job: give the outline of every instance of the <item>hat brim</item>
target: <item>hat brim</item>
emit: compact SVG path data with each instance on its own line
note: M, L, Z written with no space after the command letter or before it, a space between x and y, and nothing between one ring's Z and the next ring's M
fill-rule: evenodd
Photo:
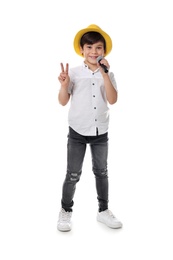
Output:
M104 56L108 55L111 52L112 48L112 41L109 35L105 32L99 28L89 27L90 28L86 28L79 31L76 35L74 39L74 46L75 52L79 55L83 57L82 52L81 54L80 44L80 40L81 38L85 33L93 31L96 32L100 33L104 38L106 43L106 50L104 54Z

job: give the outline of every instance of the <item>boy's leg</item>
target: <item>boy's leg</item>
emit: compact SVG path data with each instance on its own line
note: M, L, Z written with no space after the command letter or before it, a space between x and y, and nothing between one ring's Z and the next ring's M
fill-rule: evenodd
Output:
M96 181L96 185L97 195L99 206L99 212L103 211L107 209L108 209L108 177L107 168L108 148L108 141L107 132L106 134L100 135L94 138L90 143L92 158L93 172L95 176Z
M68 142L67 145L67 171L65 179L63 184L62 195L62 201L61 199L62 207L67 211L72 211L73 201L73 199L76 187L76 183L80 180L80 176L81 176L84 157L85 156L86 146L85 138L74 131L73 129L69 128Z

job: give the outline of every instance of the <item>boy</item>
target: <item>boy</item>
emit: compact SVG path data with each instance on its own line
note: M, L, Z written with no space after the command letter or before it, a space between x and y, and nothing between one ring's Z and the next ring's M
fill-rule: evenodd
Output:
M57 227L59 231L71 231L71 222L72 210L74 202L73 200L76 187L76 184L80 179L87 144L90 145L92 160L92 169L95 177L98 205L97 220L105 224L111 228L121 228L122 224L112 213L108 208L108 172L107 168L108 148L108 136L109 114L108 104L114 104L117 100L117 88L113 73L109 71L109 63L104 57L109 54L112 48L112 41L109 35L96 25L92 24L86 28L79 31L74 38L74 48L77 54L84 58L83 65L70 69L67 63L65 69L61 62L61 72L58 78L61 85L58 96L59 104L65 106L71 98L68 120L69 126L69 130L67 148L67 170L62 189L61 210L59 214L59 218ZM86 206L88 209L89 203Z

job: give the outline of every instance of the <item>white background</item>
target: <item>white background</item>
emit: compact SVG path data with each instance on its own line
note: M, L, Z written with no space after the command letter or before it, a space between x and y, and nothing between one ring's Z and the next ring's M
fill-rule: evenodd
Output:
M172 243L173 239L173 218L172 203L173 193L171 176L173 172L172 160L173 146L172 106L173 39L172 35L173 13L171 0L157 1L152 0L78 1L39 0L15 1L2 0L0 6L0 138L0 241L1 246L0 258L4 260L9 259L27 260L46 259L105 259L111 258L119 260L133 259L134 260L173 259ZM111 109L110 127L109 134L110 139L109 148L110 209L123 223L123 230L112 230L96 221L97 204L94 179L91 169L90 153L88 148L85 159L82 177L76 189L72 231L68 233L57 232L56 227L60 205L62 183L64 179L66 166L67 116L69 106L61 107L57 100L59 85L57 78L60 71L60 62L68 63L72 66L79 65L83 60L75 54L73 47L73 38L78 31L94 22L110 35L113 41L113 49L107 58L115 75L119 91L119 100Z

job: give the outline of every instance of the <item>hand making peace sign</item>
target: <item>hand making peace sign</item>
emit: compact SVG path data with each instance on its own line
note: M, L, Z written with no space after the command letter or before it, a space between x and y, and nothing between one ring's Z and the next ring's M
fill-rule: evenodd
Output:
M63 63L60 63L61 68L61 72L58 78L58 79L63 87L68 87L70 79L69 75L68 74L69 65L70 64L66 63L66 67L64 71L64 67Z

